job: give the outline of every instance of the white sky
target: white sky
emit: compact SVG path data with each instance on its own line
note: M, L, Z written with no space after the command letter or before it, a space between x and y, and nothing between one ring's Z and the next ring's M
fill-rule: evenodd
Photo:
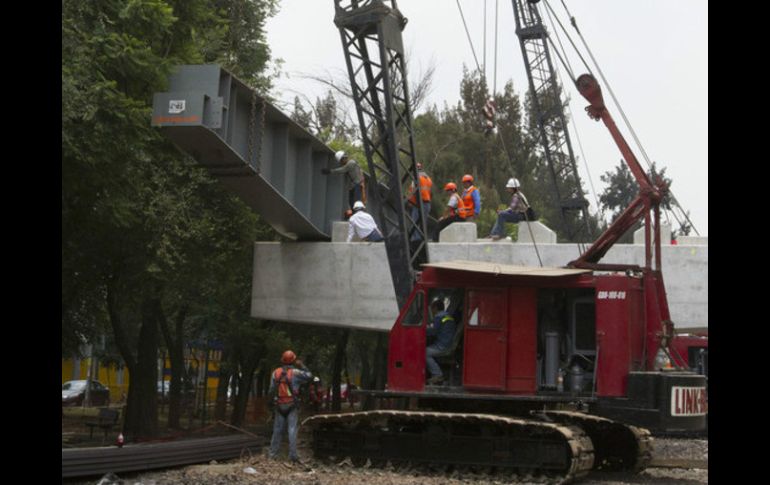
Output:
M702 236L708 235L708 7L707 0L564 0L648 155L673 181L672 191ZM283 75L277 80L274 95L291 106L298 91L312 100L325 95L327 88L316 82L300 78L300 74L323 74L329 72L348 80L339 32L333 22L334 0L281 0L280 12L267 22L268 40L274 58L283 58ZM455 0L399 0L399 8L409 21L403 33L411 70L418 74L433 62L436 66L432 92L426 104L457 104L463 63L471 70L476 67ZM621 156L603 123L590 120L582 109L588 104L570 83L565 88L593 184L598 194L605 188L598 176L616 167ZM513 79L515 91L523 98L528 87L510 0L498 0L498 39L497 86L499 91L508 79ZM479 63L483 63L484 0L460 0ZM494 14L496 0L487 0L487 76L491 87L494 67ZM613 117L642 165L647 169L641 153L602 83L605 100ZM580 39L571 27L560 0L548 1L586 57ZM586 72L558 25L558 33L567 51L576 76ZM578 142L571 123L571 136L584 186L591 189ZM588 193L593 211L595 206L593 193Z

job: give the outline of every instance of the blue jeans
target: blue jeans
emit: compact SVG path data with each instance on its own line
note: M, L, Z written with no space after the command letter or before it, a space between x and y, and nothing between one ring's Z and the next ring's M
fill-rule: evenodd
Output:
M440 346L431 345L426 348L426 365L430 375L430 377L437 376L442 376L443 374L439 365L435 360L434 356L445 351L446 349Z
M363 197L363 183L358 183L353 188L349 189L348 196L349 194L349 208L352 209L355 202L360 201L364 202Z
M380 242L384 240L383 236L381 235L379 231L375 229L368 235L364 238L364 241L371 242Z
M285 416L276 409L274 412L274 424L269 453L270 458L276 458L278 454L282 440L284 430L288 422L289 459L294 460L298 460L297 447L298 417L298 409L296 406Z
M496 221L491 231L491 235L496 235L502 237L505 235L504 228L504 223L517 223L524 220L523 214L516 212L502 212L499 213Z
M419 214L419 210L418 206L410 205L410 217L417 222L419 227L420 223L418 218ZM423 208L425 217L426 225L426 232L427 230L427 217L430 213L431 205L431 201L423 201ZM410 239L412 241L418 241L422 239L420 234L418 231L414 231Z

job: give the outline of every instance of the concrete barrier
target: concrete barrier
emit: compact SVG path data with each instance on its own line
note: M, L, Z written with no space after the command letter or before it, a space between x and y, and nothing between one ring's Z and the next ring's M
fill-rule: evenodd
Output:
M517 243L532 243L534 238L534 242L538 244L543 243L553 244L557 243L557 236L555 232L543 224L538 221L529 222L523 221L518 223L518 236Z
M251 313L254 318L389 331L398 314L384 243L288 243L256 242L254 248L254 257ZM708 327L708 246L684 244L662 246L662 261L664 278L672 319L678 329ZM513 243L499 242L428 243L432 262L449 261L459 259L536 266L540 264L532 243ZM562 266L580 255L575 244L537 244L537 248L545 266ZM601 262L608 263L644 264L644 247L640 245L618 244L611 249Z
M471 222L454 222L441 231L439 235L439 242L444 243L452 243L475 242L477 241L477 227L475 223Z
M661 245L670 245L672 232L670 223L665 223L661 223ZM634 244L644 245L645 226L644 226L634 232L633 238ZM651 231L651 237L654 237L654 231Z

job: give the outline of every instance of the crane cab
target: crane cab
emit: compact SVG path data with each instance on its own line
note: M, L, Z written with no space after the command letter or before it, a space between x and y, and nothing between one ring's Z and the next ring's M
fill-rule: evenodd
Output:
M656 298L645 298L656 291L655 275L595 274L590 270L566 268L539 268L464 261L427 264L391 332L388 363L388 392L424 397L439 394L445 398L457 397L458 402L472 403L477 411L479 403L471 397L483 397L483 402L513 401L538 406L574 402L587 403L608 416L653 428L671 427L672 414L688 418L677 420L674 427L697 428L705 421L705 383L692 372L662 371L655 368L665 309L655 307ZM426 328L435 316L431 314L430 302L443 300L445 310L454 317L456 328L451 347L436 358L446 380L439 386L426 385ZM686 400L691 403L684 414L677 406Z

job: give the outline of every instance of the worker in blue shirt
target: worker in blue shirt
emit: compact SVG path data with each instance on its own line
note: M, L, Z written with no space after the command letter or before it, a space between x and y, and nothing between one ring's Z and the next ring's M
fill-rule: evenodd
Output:
M428 384L440 384L443 380L443 374L440 367L436 361L434 356L443 352L450 348L455 333L456 325L454 318L445 311L445 307L443 301L439 299L434 301L431 305L432 312L435 316L431 324L426 327L426 337L434 339L426 348L426 365L430 376L428 380Z

